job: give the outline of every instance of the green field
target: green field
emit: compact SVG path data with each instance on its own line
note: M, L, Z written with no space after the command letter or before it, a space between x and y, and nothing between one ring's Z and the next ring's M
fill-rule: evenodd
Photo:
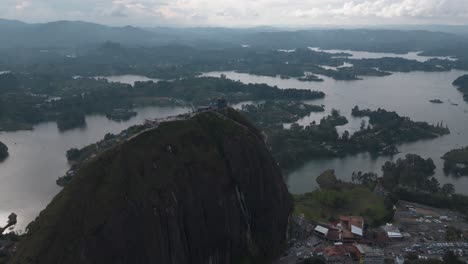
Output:
M384 223L387 216L391 213L386 207L384 203L384 198L377 195L367 188L362 186L357 185L354 187L350 187L340 190L319 190L301 195L294 195L295 204L294 215L304 214L307 220L318 222L326 222L336 220L342 215L347 215L360 216L364 217L365 221L372 226L376 226Z

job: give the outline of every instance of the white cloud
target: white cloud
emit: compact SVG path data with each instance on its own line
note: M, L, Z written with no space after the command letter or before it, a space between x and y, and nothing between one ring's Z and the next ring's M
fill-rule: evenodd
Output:
M19 11L21 11L28 7L29 5L30 7L30 2L28 1L20 1L15 5L15 9Z
M346 2L339 8L331 11L335 14L350 17L368 17L370 16L388 18L394 18L407 17L411 18L426 17L444 17L449 18L454 16L457 17L463 17L468 15L468 3L464 0L373 0L375 1L367 0L363 1L355 0Z
M468 0L65 0L0 0L0 17L19 19L33 21L66 19L83 20L115 24L125 24L154 25L158 24L211 25L291 25L370 23L374 24L383 23L466 23L468 16Z

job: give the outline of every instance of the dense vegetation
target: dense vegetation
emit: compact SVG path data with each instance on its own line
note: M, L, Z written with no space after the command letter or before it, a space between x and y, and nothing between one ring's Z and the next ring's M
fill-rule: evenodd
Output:
M189 104L200 105L207 104L215 98L224 97L233 103L242 101L271 99L294 100L307 100L321 98L325 96L323 92L293 89L281 89L263 84L244 84L225 79L215 78L191 78L168 82L137 82L134 87L125 84L111 83L104 80L96 80L92 78L72 78L56 76L16 73L0 74L4 77L0 83L0 101L0 131L11 130L31 129L34 124L45 121L58 121L59 130L64 130L85 125L85 115L95 113L106 114L111 119L124 119L133 113L129 110L136 106L155 105L172 105Z
M463 147L465 148L455 149L450 151L443 155L442 159L444 159L444 172L455 175L460 176L468 176L468 147Z
M321 120L319 124L313 123L305 127L301 126L296 123L292 124L290 129L284 129L282 125L272 126L265 130L267 137L267 142L271 149L273 155L280 165L283 170L290 170L299 166L312 159L317 158L334 157L341 154L335 150L340 147L341 140L333 123L337 120L343 120L342 115L336 118L330 117L326 117Z
M382 168L383 175L382 182L383 187L389 190L394 190L398 185L410 188L432 192L438 190L439 185L436 179L432 176L434 175L436 166L431 158L425 159L417 155L409 154L403 159L399 159L395 162L387 161Z
M383 187L390 192L391 199L399 199L428 205L436 207L445 208L455 210L465 214L468 212L468 196L455 194L455 188L453 184L445 184L441 186L437 179L433 177L435 168L434 162L430 158L424 159L417 155L409 154L403 159L399 159L395 162L387 162L382 166L383 177L381 182Z
M425 139L431 139L451 133L447 126L444 127L443 124L439 123L434 126L424 122L415 122L406 117L401 117L395 112L387 111L380 108L374 111L368 109L364 110L360 110L358 106L355 106L352 110L352 115L356 117L362 117L366 116L369 117L369 124L372 126L370 130L374 132L374 134L379 134L382 139L385 139L384 142L374 142L374 144L388 143L393 144L404 142L410 142ZM359 132L354 137L367 137L365 132L362 136Z
M385 76L395 72L426 71L430 72L443 71L454 69L468 69L468 64L463 60L454 61L434 59L423 62L398 58L383 58L358 60L350 58L351 54L342 53L334 54L308 49L317 40L312 40L306 45L302 43L293 46L291 52L286 52L276 49L265 47L267 43L261 45L244 48L239 44L229 44L218 47L211 45L169 45L137 46L121 41L111 42L103 40L92 45L73 49L48 47L46 54L43 49L37 48L6 50L0 50L0 64L10 70L42 74L52 73L68 77L77 76L86 76L126 74L135 74L164 79L174 79L192 77L208 71L234 71L269 76L281 76L285 78L297 78L303 81L323 81L318 75L323 75L338 80L358 80L362 76ZM362 42L353 50L366 50L366 43ZM284 45L292 46L296 39L287 39ZM338 67L344 63L350 63L351 67ZM391 46L387 47L388 51L392 50ZM326 67L337 67L333 70ZM341 38L341 34L333 37ZM330 42L327 46L334 46ZM230 41L238 42L232 38ZM457 55L462 58L461 54Z
M463 94L465 101L468 101L468 75L464 75L460 77L453 82L453 85L458 87L458 90L463 93Z
M348 154L366 151L378 155L390 155L394 154L398 151L395 145L407 142L413 142L418 140L435 138L449 133L449 129L439 124L435 126L424 122L415 122L406 117L401 117L397 113L379 109L375 111L367 110L360 110L357 106L352 110L353 116L363 117L364 116L369 116L369 126L363 123L360 130L351 135L347 130L340 136L337 132L336 127L347 123L346 118L340 115L339 111L334 110L330 115L322 119L319 124L313 123L308 126L304 127L294 123L289 130L277 126L264 130L268 136L268 143L272 150L273 154L283 169L287 170L301 165L305 162L312 159L343 156Z
M131 107L136 100L137 92L130 89L129 85L106 83L108 82L89 79L82 79L64 78L57 76L16 73L10 75L15 76L19 83L14 90L10 90L5 93L0 93L0 131L11 130L32 129L32 126L40 122L47 121L59 121L59 129L66 129L84 124L84 115L94 113L104 113L115 108L126 108ZM6 87L6 83L0 83L0 87Z
M324 106L311 105L295 101L267 101L258 105L252 104L243 105L241 111L245 116L259 127L266 127L283 123L293 123L304 117L308 115L312 112L321 112L325 111Z
M79 111L71 111L67 110L66 112L59 114L59 116L57 120L57 125L60 131L63 131L79 127L84 127L86 124L85 116L84 112L77 110Z
M0 142L0 162L4 160L8 157L9 153L8 152L8 148L4 143Z
M333 169L325 172L316 179L320 186L320 190L300 195L294 195L295 203L295 214L303 214L309 221L322 222L336 221L342 215L353 215L365 217L366 222L373 226L377 226L387 221L391 221L393 216L392 204L383 197L374 194L372 189L360 184L354 184L340 181L336 178Z
M244 84L238 81L234 81L224 78L200 77L202 78L189 78L171 82L163 81L157 83L147 82L136 82L134 89L156 97L166 97L178 99L198 105L207 105L216 98L223 97L232 103L247 101L270 100L311 100L325 97L324 92L290 88L291 89L281 89L277 87L272 87L265 84Z

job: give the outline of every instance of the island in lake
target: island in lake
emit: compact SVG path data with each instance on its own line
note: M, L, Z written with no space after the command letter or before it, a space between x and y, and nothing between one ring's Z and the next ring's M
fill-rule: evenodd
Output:
M446 153L442 158L444 161L444 172L458 176L468 176L468 147L462 147L464 148L456 149L452 150Z
M431 100L428 101L435 104L443 104L444 102L442 100L438 99L433 99Z
M468 75L464 75L460 77L453 82L453 85L458 87L458 90L463 93L465 101L468 101Z
M313 122L305 127L295 123L291 125L290 129L286 129L281 125L273 124L263 129L268 138L267 143L270 147L274 156L283 170L288 171L296 168L313 159L318 159L326 157L340 157L361 152L369 152L375 155L392 155L399 152L395 145L427 139L433 139L450 133L449 128L440 124L432 125L425 122L416 122L406 117L399 116L396 112L392 112L380 109L374 111L368 109L362 110L355 106L352 111L353 117L369 117L369 124L363 121L359 131L352 134L345 130L342 136L338 134L336 127L348 123L347 119L337 110L332 110L330 115L321 119L319 123Z
M0 162L1 162L7 158L9 154L8 152L8 148L4 143L0 142Z

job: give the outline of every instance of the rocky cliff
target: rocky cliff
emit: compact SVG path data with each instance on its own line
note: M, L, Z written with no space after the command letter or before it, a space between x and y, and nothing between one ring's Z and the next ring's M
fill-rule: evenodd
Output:
M147 131L99 155L84 165L75 178L53 200L34 222L30 224L28 236L19 246L16 254L10 263L68 263L160 263L164 264L203 263L268 263L279 254L286 241L286 232L288 220L292 207L291 200L279 169L263 142L261 134L233 109L227 109L222 113L213 111L201 113L187 120L162 123L158 128Z

